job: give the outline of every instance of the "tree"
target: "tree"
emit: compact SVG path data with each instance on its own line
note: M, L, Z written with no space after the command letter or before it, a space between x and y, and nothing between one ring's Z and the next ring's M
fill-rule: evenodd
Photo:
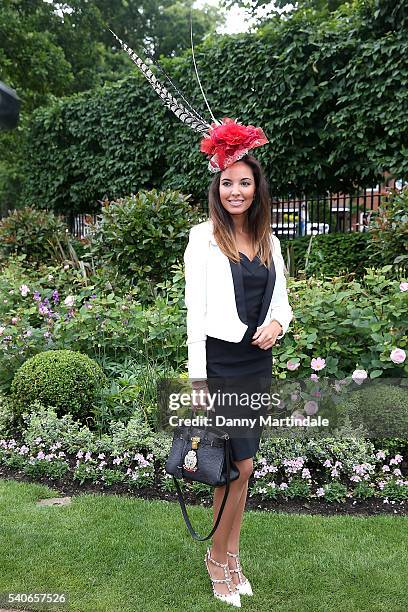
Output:
M46 102L48 96L52 94L59 96L64 94L74 79L71 67L65 56L64 50L58 45L52 32L59 19L53 12L51 6L41 0L31 0L27 3L23 0L3 0L0 10L0 72L2 80L17 91L23 102L22 111L26 112Z
M116 81L132 71L134 67L124 53L118 51L108 27L112 29L131 46L142 52L146 46L155 58L164 55L171 56L179 54L190 47L189 22L190 10L192 11L195 44L199 44L221 22L222 17L214 7L205 7L199 10L191 8L194 0L69 0L62 2L51 0L0 0L0 79L16 90L22 101L20 126L14 132L0 134L0 147L2 154L0 161L0 217L9 207L13 208L19 192L20 178L19 162L20 156L20 137L30 114L35 108L47 104L51 99L92 89L109 81Z
M104 22L131 46L138 47L143 46L148 47L154 58L158 59L161 55L168 56L176 55L184 50L190 48L190 11L193 19L194 43L198 44L219 25L223 24L225 20L225 12L213 6L206 5L201 9L193 8L194 0L163 0L159 1L145 0L129 0L125 3L120 0L94 0L103 16ZM112 46L112 38L106 27L103 37L106 46Z
M221 4L226 10L235 7L244 8L249 15L257 17L258 24L263 22L272 16L282 12L283 10L290 11L301 9L313 9L322 12L332 12L348 1L346 0L299 0L291 2L288 0L225 0L221 0ZM262 13L257 12L261 9Z

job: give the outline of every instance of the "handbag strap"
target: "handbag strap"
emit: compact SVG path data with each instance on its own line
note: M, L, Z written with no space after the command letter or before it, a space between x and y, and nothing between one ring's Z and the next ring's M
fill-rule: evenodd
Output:
M230 486L230 478L231 464L229 440L227 438L226 443L226 486L224 496L215 522L213 527L208 535L204 537L199 535L194 529L191 524L187 511L184 498L179 484L175 476L173 476L177 492L178 498L186 525L190 533L195 540L202 541L209 540L215 532L218 526L222 516L229 492Z

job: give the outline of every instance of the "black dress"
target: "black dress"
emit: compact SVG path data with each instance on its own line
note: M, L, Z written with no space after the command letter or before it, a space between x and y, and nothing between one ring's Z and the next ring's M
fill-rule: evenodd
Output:
M231 264L241 266L246 315L248 327L242 340L238 343L225 341L207 335L206 344L207 376L209 393L222 392L226 394L234 393L233 398L239 396L238 401L230 400L227 406L215 403L215 414L222 414L225 418L234 417L256 419L257 423L253 426L242 426L236 427L220 426L230 434L233 456L236 461L254 457L259 447L262 428L259 424L259 414L266 414L266 407L258 405L259 393L269 394L272 372L272 348L265 350L251 344L253 336L259 323L259 317L268 277L268 270L261 262L257 255L252 261L244 254L240 252L240 264ZM253 408L247 400L248 395L252 400Z

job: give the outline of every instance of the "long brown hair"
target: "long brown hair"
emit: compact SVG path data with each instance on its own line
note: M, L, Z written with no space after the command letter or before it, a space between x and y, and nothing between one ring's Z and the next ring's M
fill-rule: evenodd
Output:
M253 252L258 255L262 263L269 267L271 263L271 203L267 181L259 161L251 155L246 155L239 160L247 164L252 170L255 181L255 196L252 204L247 212L245 229L250 233ZM232 216L223 206L220 199L219 189L222 172L218 172L214 177L209 188L209 216L213 224L213 231L214 237L221 251L232 261L239 262L240 258L235 238L235 231Z

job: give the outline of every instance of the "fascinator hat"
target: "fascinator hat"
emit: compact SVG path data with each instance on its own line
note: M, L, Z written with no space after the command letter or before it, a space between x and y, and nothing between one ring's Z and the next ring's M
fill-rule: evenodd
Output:
M110 29L111 32L122 48L136 65L166 106L176 115L178 119L202 136L200 144L200 151L208 156L209 160L208 166L210 171L215 173L224 170L247 154L249 150L265 144L269 142L261 128L250 125L242 125L238 120L225 117L218 121L214 116L209 105L200 81L195 60L192 31L191 26L191 36L192 56L195 70L200 89L210 114L213 122L209 123L198 113L179 90L167 73L158 62L150 61L163 75L172 91L176 93L177 97L160 82L142 59Z

